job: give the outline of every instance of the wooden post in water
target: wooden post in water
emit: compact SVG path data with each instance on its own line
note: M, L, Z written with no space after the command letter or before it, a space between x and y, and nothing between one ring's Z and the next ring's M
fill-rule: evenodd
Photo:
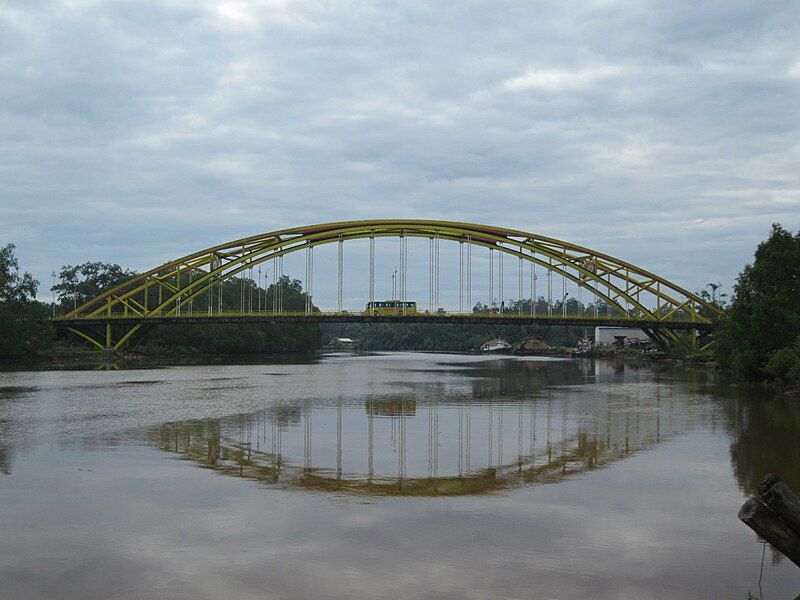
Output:
M771 474L764 477L759 487L759 491L763 501L771 511L780 517L786 524L791 529L800 536L800 501L790 488L777 475Z
M790 488L776 475L771 474L764 477L759 487L762 500L751 498L744 503L738 514L738 518L755 531L758 535L800 567L800 502Z

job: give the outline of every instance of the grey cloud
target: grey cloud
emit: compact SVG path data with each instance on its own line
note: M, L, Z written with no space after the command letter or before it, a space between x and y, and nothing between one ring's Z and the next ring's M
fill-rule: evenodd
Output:
M21 261L43 281L61 263L100 258L140 269L212 243L274 228L328 220L393 216L454 218L517 227L580 242L639 263L695 289L714 279L730 284L773 221L800 228L800 146L797 142L800 82L800 10L794 2L570 3L402 3L182 2L63 2L55 3L6 2L0 12L0 238L16 242Z

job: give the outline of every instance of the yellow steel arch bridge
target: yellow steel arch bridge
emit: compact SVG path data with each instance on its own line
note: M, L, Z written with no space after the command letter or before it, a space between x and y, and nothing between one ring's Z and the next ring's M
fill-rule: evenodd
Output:
M720 310L712 303L668 280L638 266L587 247L525 231L462 222L399 219L337 222L285 229L243 238L194 252L154 268L98 295L54 321L59 329L73 333L101 349L121 349L159 325L183 323L262 322L432 322L547 324L560 325L620 325L641 328L658 344L698 344L698 337L710 331ZM283 310L280 286L274 291L272 306L241 305L237 311L222 308L220 286L229 279L246 277L254 268L269 261L279 282L285 254L305 252L305 310ZM547 300L544 310L531 301L528 309L506 307L504 301L481 310L472 309L473 250L488 249L490 303L496 283L500 297L504 298L503 259L517 261L517 298L537 298L537 267L546 277ZM359 239L369 239L369 304L355 312L343 307L343 243ZM375 308L375 239L391 237L398 239L399 259L397 309L390 314ZM322 311L313 304L314 248L326 244L338 244L338 307ZM428 240L428 310L407 310L408 238L422 238ZM440 277L439 242L457 242L459 250L458 310L445 311L440 306ZM570 313L565 298L568 283L594 298L593 308ZM195 300L205 296L204 311L195 309ZM562 280L563 298L559 292L556 279Z

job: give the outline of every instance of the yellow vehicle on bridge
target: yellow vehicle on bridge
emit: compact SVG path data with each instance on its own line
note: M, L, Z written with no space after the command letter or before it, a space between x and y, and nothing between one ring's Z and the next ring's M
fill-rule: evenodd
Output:
M413 315L417 314L416 302L405 302L394 300L384 301L368 302L366 307L365 314L384 315Z

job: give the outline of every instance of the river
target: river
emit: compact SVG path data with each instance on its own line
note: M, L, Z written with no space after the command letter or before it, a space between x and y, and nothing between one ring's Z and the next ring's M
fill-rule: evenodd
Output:
M335 354L318 358L239 365L219 364L123 369L0 372L0 598L633 598L794 598L800 591L800 570L770 550L735 515L764 473L775 472L800 491L800 403L736 383L710 370L599 361L403 353L367 355Z

